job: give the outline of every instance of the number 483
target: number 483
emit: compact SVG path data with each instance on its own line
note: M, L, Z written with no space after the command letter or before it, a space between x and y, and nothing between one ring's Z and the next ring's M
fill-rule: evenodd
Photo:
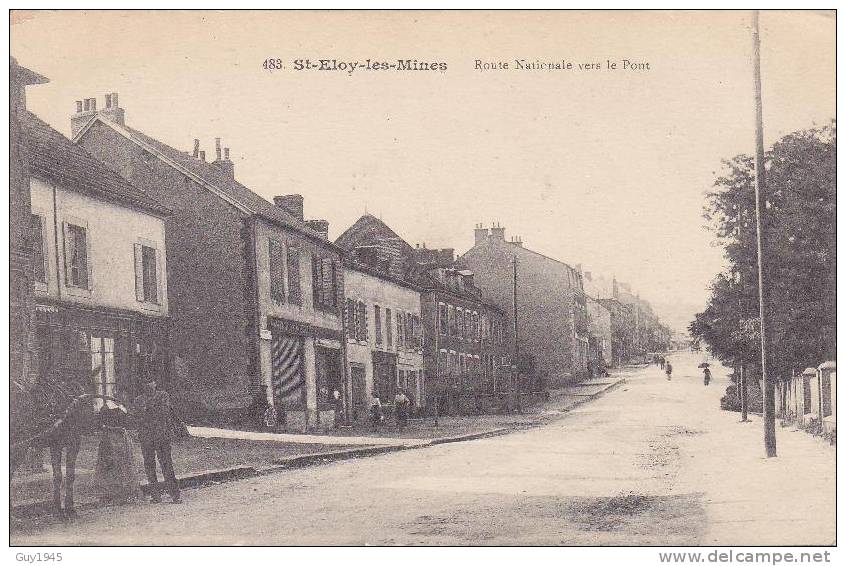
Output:
M264 70L278 70L283 69L283 64L281 59L277 58L270 58L265 60L262 66Z

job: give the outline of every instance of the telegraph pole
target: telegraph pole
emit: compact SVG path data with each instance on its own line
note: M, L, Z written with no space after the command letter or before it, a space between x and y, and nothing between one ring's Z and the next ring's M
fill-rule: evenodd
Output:
M756 129L755 180L758 270L759 314L760 319L761 359L763 398L764 441L767 458L776 456L774 384L768 373L768 349L769 345L767 321L767 297L764 274L764 251L762 239L762 219L765 213L766 202L764 194L766 189L765 174L765 162L763 136L762 98L760 55L759 10L753 10L753 74L755 95Z
M517 257L515 253L512 260L513 272L512 306L513 310L513 330L514 340L513 344L514 350L514 374L512 388L515 394L518 412L522 412L518 383L519 379L519 355L518 334L517 291L518 280Z

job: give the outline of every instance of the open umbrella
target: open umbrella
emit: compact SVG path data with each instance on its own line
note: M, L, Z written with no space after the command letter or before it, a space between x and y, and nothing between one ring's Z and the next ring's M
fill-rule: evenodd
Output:
M698 365L698 368L707 368L711 365L710 364L706 362L703 362Z

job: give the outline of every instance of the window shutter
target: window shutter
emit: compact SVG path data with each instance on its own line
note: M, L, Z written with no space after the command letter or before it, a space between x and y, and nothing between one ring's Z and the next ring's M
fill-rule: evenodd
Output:
M269 239L269 258L270 288L271 300L275 303L280 304L284 303L285 297L283 275L283 251L282 246L277 240Z
M287 264L288 286L289 302L297 305L301 305L302 301L300 277L300 256L299 249L289 245L287 251Z
M70 233L68 222L63 222L62 225L63 233L64 267L64 280L65 286L72 286L71 276L70 278L71 270L71 258L73 251L73 244L70 239L71 234Z
M143 246L137 242L134 246L135 285L136 295L136 300L143 303L145 299L144 288L143 265Z
M158 249L155 249L155 260L156 270L155 283L157 291L155 304L161 304L164 302L163 287L164 280L163 273L164 266L163 265L164 254L160 253Z
M324 306L334 306L335 304L333 300L333 274L334 276L333 270L332 261L328 259L322 259L321 262L321 304Z
M321 299L322 295L321 291L322 287L322 283L320 271L321 264L320 263L320 259L314 255L312 257L312 280L313 302L313 307L318 308L322 303Z

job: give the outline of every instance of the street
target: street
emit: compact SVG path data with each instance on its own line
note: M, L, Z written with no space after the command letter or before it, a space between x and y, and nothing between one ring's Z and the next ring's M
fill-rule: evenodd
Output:
M753 423L739 424L739 415L719 410L719 400L728 382L724 368L714 365L712 385L704 388L698 366L704 354L681 353L670 357L675 369L671 382L655 366L626 370L624 385L544 426L504 436L405 451L291 471L186 491L184 505L150 504L86 511L74 523L54 523L38 530L13 529L11 541L14 545L134 544L301 545L815 545L835 543L835 450L819 439L789 428L777 428L779 458L764 459L760 417L752 416Z

